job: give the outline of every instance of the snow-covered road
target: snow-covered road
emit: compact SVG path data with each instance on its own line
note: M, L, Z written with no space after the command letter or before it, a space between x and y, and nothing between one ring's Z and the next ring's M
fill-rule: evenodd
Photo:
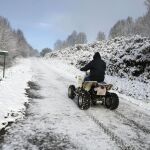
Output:
M141 149L146 150L150 149L150 116L148 110L142 110L142 108L132 103L129 103L126 98L122 96L120 99L120 104L118 109L114 111L109 110L100 105L93 107L86 111L83 111L78 108L75 101L70 100L67 96L67 92L69 84L75 84L75 75L80 74L78 70L72 66L65 63L59 60L47 60L36 58L32 58L29 66L33 75L31 80L36 83L40 86L40 90L32 91L41 96L37 98L30 99L30 103L27 110L25 118L13 124L8 130L4 137L3 141L0 145L1 150L60 150L66 149L101 150L133 149Z

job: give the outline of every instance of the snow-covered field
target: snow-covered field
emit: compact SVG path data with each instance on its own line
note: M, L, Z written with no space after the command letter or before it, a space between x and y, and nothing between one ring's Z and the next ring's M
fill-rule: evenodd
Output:
M23 60L17 65L7 71L7 77L0 84L1 92L5 93L0 98L1 106L6 106L7 109L3 109L3 113L0 119L7 121L4 117L7 113L22 111L24 108L24 102L28 101L28 100L24 93L28 81L32 81L36 83L40 86L40 90L34 92L42 97L30 99L30 103L28 107L26 117L17 121L9 127L8 132L5 134L3 142L0 143L0 148L3 150L12 150L16 149L21 150L30 149L34 150L43 149L43 150L50 149L73 149L94 150L101 149L105 150L130 149L141 149L146 150L150 149L150 115L149 103L146 101L140 101L131 97L119 93L120 103L119 108L113 112L100 105L93 107L86 111L83 111L78 108L75 101L70 100L67 96L67 89L70 84L76 84L75 76L80 74L83 75L75 66L68 64L68 61L57 59L50 59L30 58L32 59ZM114 81L110 76L106 76L107 81ZM118 85L123 82L118 81ZM141 85L136 82L140 87ZM120 87L124 85L120 85Z
M26 60L24 59L18 61L17 64L10 68L6 70L6 74L5 78L0 81L0 129L4 127L9 123L7 122L12 122L24 115L21 113L24 113L25 109L24 103L28 101L28 98L24 95L26 86L27 88L27 83L30 79L31 81L32 73L30 65L30 60ZM2 73L1 71L1 75L2 77Z

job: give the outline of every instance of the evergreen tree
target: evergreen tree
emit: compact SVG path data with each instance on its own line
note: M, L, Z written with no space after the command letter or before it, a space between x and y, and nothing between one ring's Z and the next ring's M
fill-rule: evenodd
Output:
M44 48L40 53L40 55L44 57L45 55L46 54L51 52L53 51L49 48Z

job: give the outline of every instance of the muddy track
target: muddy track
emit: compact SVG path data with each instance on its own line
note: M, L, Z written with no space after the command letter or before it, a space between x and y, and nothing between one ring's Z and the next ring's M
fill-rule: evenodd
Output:
M131 126L135 127L135 128L140 130L147 134L150 134L150 129L149 129L142 125L136 122L135 121L128 118L124 115L116 110L115 112L119 117L123 118L129 122Z
M115 133L113 132L101 122L94 117L89 111L86 111L86 113L89 117L91 119L100 127L100 130L101 128L104 132L105 133L111 138L111 140L115 141L115 142L120 149L125 150L135 150L137 149L133 146L128 144L119 137L120 136L115 135Z

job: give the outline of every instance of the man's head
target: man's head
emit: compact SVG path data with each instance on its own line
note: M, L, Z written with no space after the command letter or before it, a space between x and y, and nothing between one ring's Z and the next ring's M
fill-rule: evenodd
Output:
M98 52L96 52L93 57L94 61L96 59L101 59L100 53Z

